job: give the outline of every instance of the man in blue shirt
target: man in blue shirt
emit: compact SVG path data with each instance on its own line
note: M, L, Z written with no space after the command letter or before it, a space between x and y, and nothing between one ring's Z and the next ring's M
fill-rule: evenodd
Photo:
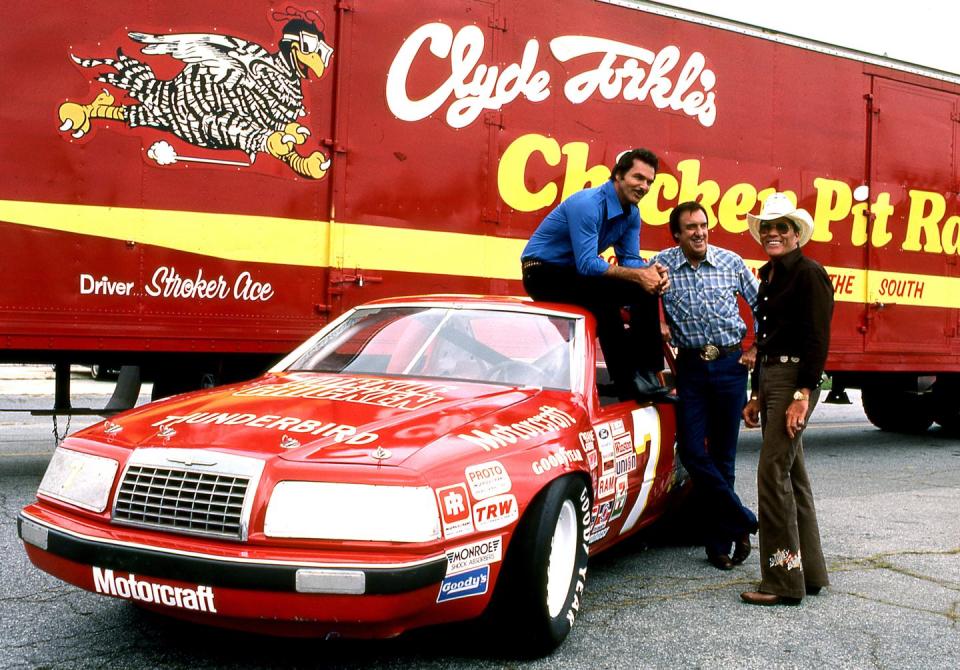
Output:
M573 194L548 214L535 231L521 255L524 288L534 300L577 304L589 310L596 318L599 339L608 369L621 399L658 399L670 390L661 386L656 376L663 363L659 326L658 297L670 284L663 267L644 264L639 255L640 218L637 203L649 190L658 166L658 158L647 149L635 149L619 155L608 183ZM618 264L609 264L598 254L613 246ZM630 330L625 329L621 313L623 306L630 306Z
M755 360L755 347L743 352L741 343L748 329L738 310L738 295L753 310L757 305L758 282L738 254L709 244L708 219L704 209L698 202L685 202L673 209L669 221L670 229L679 246L662 251L653 260L668 268L672 282L663 299L667 325L663 333L678 349L676 372L678 398L678 450L681 461L690 474L705 523L705 548L709 563L724 571L744 561L750 553L750 534L757 532L757 517L742 504L734 489L736 451L742 409L746 403L747 375Z

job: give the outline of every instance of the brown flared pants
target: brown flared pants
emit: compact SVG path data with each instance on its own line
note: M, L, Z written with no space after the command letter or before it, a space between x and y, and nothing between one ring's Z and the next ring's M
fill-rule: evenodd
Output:
M803 430L793 440L787 435L785 413L795 391L798 368L797 363L776 363L763 364L760 381L760 393L763 440L758 467L758 509L761 580L759 591L802 600L807 588L828 586L829 582L822 550L811 485L805 468L802 441ZM819 398L819 390L814 390L811 394L805 425L807 425Z

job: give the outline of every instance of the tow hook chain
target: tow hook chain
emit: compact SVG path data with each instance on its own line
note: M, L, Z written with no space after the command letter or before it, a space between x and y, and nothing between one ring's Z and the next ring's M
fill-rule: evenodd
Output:
M70 430L72 415L68 414L65 429L62 435L59 433L57 415L53 413L52 417L53 423L53 435L55 439L55 447L59 447L65 437L69 434Z

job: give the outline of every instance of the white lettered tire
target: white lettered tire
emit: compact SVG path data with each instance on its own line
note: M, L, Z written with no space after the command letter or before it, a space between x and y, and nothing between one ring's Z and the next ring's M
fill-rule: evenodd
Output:
M590 524L591 500L587 484L583 477L568 475L554 481L536 497L521 519L507 553L503 569L497 585L491 612L492 623L499 629L514 650L530 656L541 656L552 651L566 639L581 608L586 579L588 550L586 539Z

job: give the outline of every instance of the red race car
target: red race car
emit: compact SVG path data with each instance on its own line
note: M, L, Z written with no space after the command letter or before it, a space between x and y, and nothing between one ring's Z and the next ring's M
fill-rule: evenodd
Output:
M250 382L179 395L129 411L73 434L56 449L38 490L38 500L20 513L17 527L29 557L39 568L77 586L180 618L271 633L387 637L418 626L477 617L490 607L489 619L509 632L523 630L519 641L529 652L548 652L565 639L582 605L588 555L609 547L658 517L683 488L685 476L675 457L673 405L607 401L597 392L598 358L593 318L579 308L507 298L428 296L376 301L347 312L289 355L267 374Z

